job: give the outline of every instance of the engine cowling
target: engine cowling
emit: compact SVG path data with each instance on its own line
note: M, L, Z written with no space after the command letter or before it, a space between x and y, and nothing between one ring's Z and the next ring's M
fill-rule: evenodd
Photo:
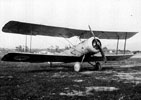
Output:
M99 39L97 37L95 40L93 36L92 38L91 38L87 40L86 39L86 44L83 45L85 45L87 50L89 51L87 52L98 53L99 51L99 50L97 46L98 45L102 46L101 45L101 43ZM97 45L96 43L97 40Z
M91 53L95 54L99 52L99 50L96 44L96 42L97 40L97 44L101 46L101 43L99 39L97 38L94 39L94 37L92 37L88 39L84 41L83 41L74 47L72 53L76 55L80 55L79 56L89 53ZM95 40L95 39L96 39L96 40Z

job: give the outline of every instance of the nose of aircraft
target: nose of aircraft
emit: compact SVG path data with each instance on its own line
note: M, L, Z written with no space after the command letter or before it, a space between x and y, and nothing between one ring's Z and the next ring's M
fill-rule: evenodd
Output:
M107 59L102 49L100 40L98 39L96 39L95 35L91 29L90 25L89 27L90 31L94 38L93 42L94 41L92 44L95 49L99 50L99 51L101 54L104 62L106 63L107 61Z
M93 39L92 44L93 48L96 48L94 49L99 50L98 48L98 44L101 48L101 43L99 39Z

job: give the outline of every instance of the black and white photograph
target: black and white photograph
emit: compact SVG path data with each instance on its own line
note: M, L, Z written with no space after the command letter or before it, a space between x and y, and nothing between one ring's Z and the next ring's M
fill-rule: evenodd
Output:
M141 100L141 27L141 0L0 0L0 100Z

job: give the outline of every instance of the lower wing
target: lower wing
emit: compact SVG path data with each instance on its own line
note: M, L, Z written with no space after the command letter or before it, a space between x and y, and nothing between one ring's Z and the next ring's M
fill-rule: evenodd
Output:
M34 62L32 63L36 62L34 63L47 62L63 62L67 63L72 62L81 62L81 61L83 57L81 56L82 57L75 56L71 56L55 55L50 55L40 54L24 53L9 53L5 55L1 60L4 61L19 62ZM130 54L126 55L125 54L123 55L106 55L107 59L107 61L115 61L127 59L131 57L132 56L133 56L132 54L128 55ZM97 55L96 57L96 55L92 56L86 55L88 56L85 56L84 62L100 61L103 61L103 58L102 57Z

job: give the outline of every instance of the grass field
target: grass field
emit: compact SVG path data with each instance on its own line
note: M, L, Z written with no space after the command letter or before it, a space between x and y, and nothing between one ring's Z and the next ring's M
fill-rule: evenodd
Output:
M123 61L117 62L111 62L107 64L105 64L103 70L101 71L95 71L94 72L92 68L86 68L91 66L87 63L83 64L84 68L82 72L78 73L73 71L73 64L55 64L51 67L46 63L38 63L40 64L32 63L20 63L4 62L0 61L0 100L57 100L55 99L62 100L141 100L141 58L131 58L131 59Z

